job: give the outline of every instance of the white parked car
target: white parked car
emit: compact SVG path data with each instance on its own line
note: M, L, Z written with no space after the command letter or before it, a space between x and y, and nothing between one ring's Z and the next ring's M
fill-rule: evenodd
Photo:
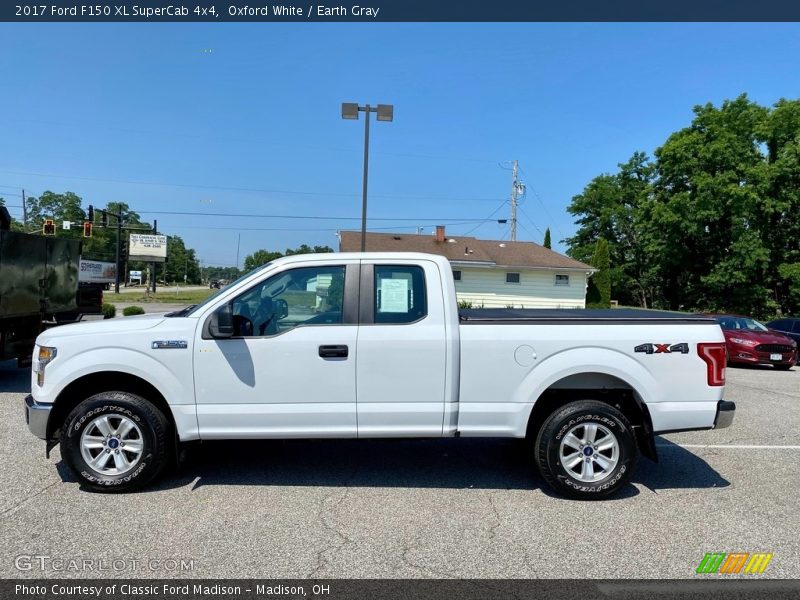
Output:
M62 457L89 490L129 491L149 483L169 462L180 443L196 440L259 438L506 437L529 438L535 463L545 480L562 495L593 499L611 494L629 481L638 452L656 460L654 433L726 427L732 422L735 405L724 400L725 344L719 325L710 317L632 310L458 310L451 266L442 256L405 253L299 255L278 259L239 279L202 303L179 312L63 326L39 335L33 358L32 395L26 399L26 416L31 432L46 440L48 451L60 441Z

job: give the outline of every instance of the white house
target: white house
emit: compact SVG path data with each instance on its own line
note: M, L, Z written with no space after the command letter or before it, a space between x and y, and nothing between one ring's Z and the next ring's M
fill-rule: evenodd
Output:
M366 239L366 251L426 252L446 256L452 265L458 301L472 303L473 307L500 308L584 308L588 279L597 269L532 242L509 242L493 240L479 240L472 237L447 237L444 226L437 226L435 235L378 233L368 233ZM361 232L343 231L340 235L340 252L360 251Z

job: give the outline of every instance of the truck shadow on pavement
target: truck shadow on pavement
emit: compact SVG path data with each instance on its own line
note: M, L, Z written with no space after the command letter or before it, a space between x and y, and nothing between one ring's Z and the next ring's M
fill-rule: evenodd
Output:
M519 440L497 439L462 439L429 440L300 440L224 441L206 442L191 449L188 457L177 470L173 469L144 491L159 491L188 486L193 488L219 485L383 487L475 489L540 490L550 496L556 496L536 472L527 445ZM659 439L660 464L641 458L632 481L653 493L669 489L700 489L726 487L730 483L703 460L680 446ZM638 486L629 485L610 500L618 500L639 495Z
M15 360L9 361L0 361L0 393L30 393L31 373L30 368L18 368Z

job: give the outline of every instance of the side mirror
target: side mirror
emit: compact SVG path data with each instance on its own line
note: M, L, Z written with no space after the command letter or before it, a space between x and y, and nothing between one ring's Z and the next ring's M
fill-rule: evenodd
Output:
M281 319L287 317L289 313L288 302L283 299L278 299L274 301L274 311L277 317L277 319Z
M209 333L212 338L231 338L234 333L233 318L230 304L225 304L212 313L209 319Z

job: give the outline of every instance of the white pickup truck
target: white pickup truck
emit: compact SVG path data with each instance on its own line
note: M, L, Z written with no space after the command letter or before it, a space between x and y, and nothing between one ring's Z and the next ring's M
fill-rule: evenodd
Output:
M39 335L33 355L32 394L24 402L29 430L47 442L47 452L60 441L62 457L86 488L97 491L129 491L149 483L174 458L182 443L196 440L272 438L507 437L530 439L532 456L543 478L559 493L576 498L600 498L615 492L629 480L638 452L656 461L655 433L730 426L736 406L723 400L726 355L722 331L714 319L684 314L631 310L458 310L451 266L440 256L407 253L297 255L276 260L235 281L200 304L177 312L62 326Z

